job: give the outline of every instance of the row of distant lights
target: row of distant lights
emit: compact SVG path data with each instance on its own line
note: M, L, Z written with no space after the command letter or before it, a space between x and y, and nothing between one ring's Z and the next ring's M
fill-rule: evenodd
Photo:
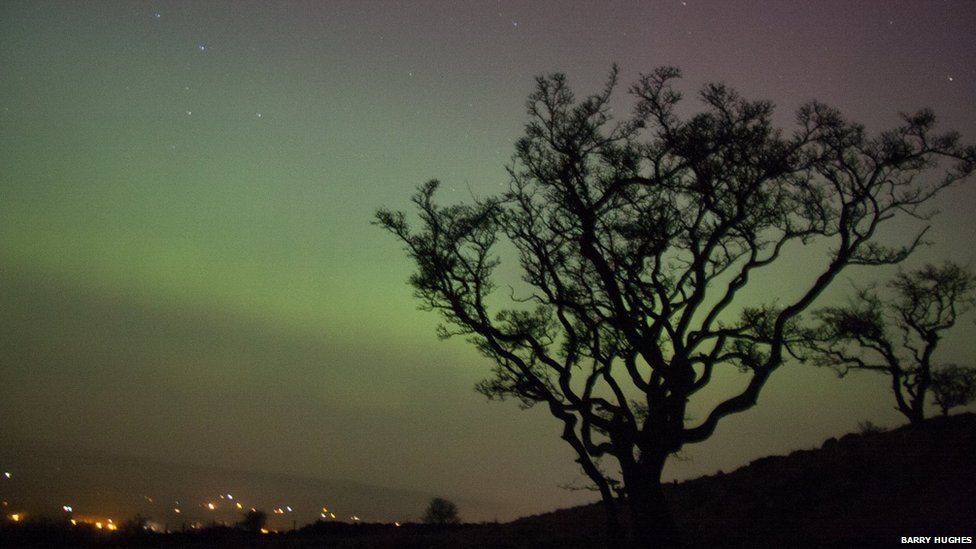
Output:
M107 522L104 523L100 521L97 521L92 524L98 529L104 529L110 531L115 531L118 529L116 524L114 523L112 519L107 519ZM75 519L71 519L70 521L72 525L76 525L79 523Z
M322 507L320 517L324 519L336 519L335 514L329 511L326 507ZM286 513L292 513L293 509L289 505L283 508L279 507L274 509L273 513L277 515L282 515ZM115 530L116 527L110 518L105 526L96 521L95 526L101 530L104 526L111 530ZM217 505L212 502L208 502L205 506L210 511L216 510ZM235 498L229 493L218 497L232 502ZM69 505L65 505L61 507L65 513L73 513L73 508ZM15 522L19 522L21 518L21 514L13 514L9 517ZM363 519L356 515L353 515L349 518L354 522L359 522ZM3 476L8 479L12 479L12 473L4 471ZM234 503L237 509L243 510L243 506L239 501ZM174 507L173 511L177 514L182 514L180 507ZM153 503L152 497L144 496L148 502ZM73 518L71 522L73 525L77 523ZM395 522L395 526L400 526L400 522ZM252 506L251 511L257 511Z
M97 521L92 524L98 529L103 529L111 531L117 530L117 526L112 519L106 519L107 522ZM15 513L8 516L14 522L19 522L23 518L23 514L19 513ZM326 519L327 513L330 518L335 519L335 515L323 507L320 516ZM349 517L355 522L360 522L361 518L355 515ZM71 506L63 506L64 510L69 513L73 512ZM275 510L275 514L283 514L284 512L280 508ZM75 519L70 519L71 525L77 525L78 521ZM261 532L266 534L270 532L266 529L262 527ZM396 527L401 527L401 522L393 522ZM175 510L179 513L179 509ZM288 512L291 512L290 507Z
M272 513L276 515L283 515L287 513L294 513L292 506L285 506L272 509ZM336 515L325 507L321 507L320 517L324 519L336 519ZM209 502L204 505L207 509L212 511L217 509L217 505L213 502ZM225 495L220 495L220 498L230 501L234 501L234 497L229 493ZM358 515L353 515L349 518L356 523L362 520ZM243 505L239 501L234 504L237 509L243 509ZM178 507L173 510L178 514L182 512ZM251 511L257 511L252 506ZM150 502L153 500L147 497ZM399 527L399 522L395 524Z
M106 521L96 521L92 523L96 528L101 530L116 531L119 527L114 523L113 519L106 519ZM8 515L8 516L11 521L16 522L20 522L25 517L25 513L16 513ZM71 518L70 522L73 526L79 524L78 520ZM66 511L70 512L71 506L62 506Z

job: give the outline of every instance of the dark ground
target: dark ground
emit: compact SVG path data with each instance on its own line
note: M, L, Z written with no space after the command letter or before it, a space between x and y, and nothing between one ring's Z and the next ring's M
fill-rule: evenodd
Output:
M976 415L968 413L945 418L932 418L919 427L906 426L887 432L866 432L827 440L821 448L759 459L733 472L710 476L667 486L667 495L687 543L694 546L737 546L760 547L900 545L901 536L976 536ZM0 523L0 547L71 546L130 547L326 547L349 548L396 547L528 547L576 548L604 546L602 508L596 504L519 519L510 523L434 527L423 525L403 525L317 523L291 533L262 535L221 527L185 534L111 534L55 523Z

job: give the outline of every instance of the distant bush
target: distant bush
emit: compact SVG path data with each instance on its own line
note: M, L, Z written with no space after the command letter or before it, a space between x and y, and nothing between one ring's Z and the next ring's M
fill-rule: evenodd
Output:
M131 535L144 533L147 528L148 518L137 513L136 515L128 519L122 524L120 529L123 533Z
M455 525L460 523L457 506L453 503L443 498L432 498L422 519L425 523L437 525Z
M267 513L261 510L252 510L247 511L242 521L237 525L245 531L254 532L258 532L267 525Z
M874 424L868 420L862 421L864 422L859 421L858 426L859 432L863 435L868 435L881 433L886 432L886 429L880 426Z

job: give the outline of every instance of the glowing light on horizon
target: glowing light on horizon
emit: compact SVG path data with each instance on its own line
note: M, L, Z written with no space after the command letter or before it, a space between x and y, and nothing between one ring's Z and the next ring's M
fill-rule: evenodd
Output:
M73 512L73 510L72 506L69 505L65 505L61 507L65 512L69 513Z
M4 472L3 474L5 478L10 479L12 478L12 473L8 472Z
M18 514L14 514L10 515L11 520L15 522L19 522L21 519L21 514L17 513Z

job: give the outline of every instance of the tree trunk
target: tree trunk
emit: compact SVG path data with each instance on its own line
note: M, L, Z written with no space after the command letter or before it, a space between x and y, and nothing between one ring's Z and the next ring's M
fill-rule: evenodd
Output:
M896 369L892 369L888 371L892 378L892 387L896 400L897 408L909 421L911 425L916 425L920 423L924 420L924 393L915 393L908 383L909 379L907 375Z
M606 538L608 546L613 549L622 549L627 545L621 527L616 502L612 497L609 501L605 499L603 500L606 522L605 521Z
M924 401L920 401L916 398L911 404L910 412L908 415L911 424L916 425L920 424L924 422Z
M631 515L631 543L633 547L673 547L681 545L677 527L674 521L664 497L660 480L650 482L651 486L645 486L638 490L628 491L628 502Z
M630 542L632 547L673 547L682 545L678 530L664 496L661 481L661 475L667 454L662 457L651 459L652 463L644 463L636 464L635 470L624 473L628 507L630 512Z

